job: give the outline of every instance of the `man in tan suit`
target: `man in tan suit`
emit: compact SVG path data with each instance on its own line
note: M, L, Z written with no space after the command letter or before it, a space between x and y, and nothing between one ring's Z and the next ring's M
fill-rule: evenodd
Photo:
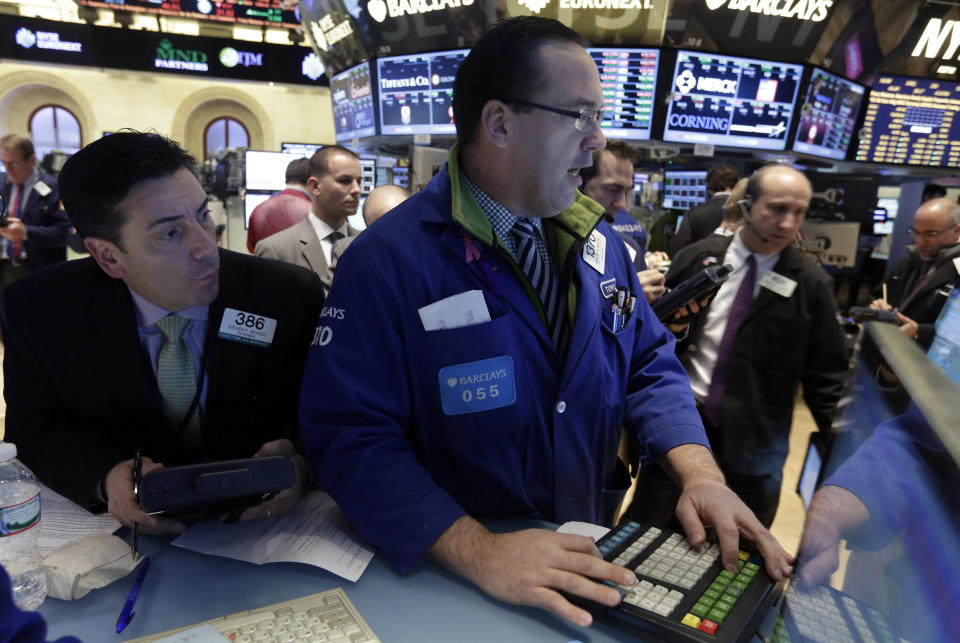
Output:
M347 217L356 213L361 195L361 169L358 156L344 147L333 145L320 148L310 160L310 175L307 185L312 201L311 213L297 224L259 241L254 250L255 255L279 260L308 268L319 275L325 294L329 291L338 259L360 231L347 225Z

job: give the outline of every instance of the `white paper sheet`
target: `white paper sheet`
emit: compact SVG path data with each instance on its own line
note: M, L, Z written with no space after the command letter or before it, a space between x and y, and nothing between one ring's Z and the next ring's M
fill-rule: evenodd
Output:
M39 528L38 543L41 554L67 544L79 541L96 532L101 531L111 534L121 527L120 523L109 514L95 515L45 486L41 484L41 520Z
M278 519L227 524L216 521L206 521L192 526L172 544L197 552L237 559L257 564L276 562L298 562L320 567L351 581L357 581L373 557L373 552L362 545L358 536L329 495L316 491L308 493L288 515Z
M485 323L491 320L482 291L478 290L470 290L443 299L423 307L418 310L425 331L430 331L455 328Z
M609 528L590 523L574 521L570 521L559 526L556 532L561 533L586 536L592 538L597 541L609 532Z

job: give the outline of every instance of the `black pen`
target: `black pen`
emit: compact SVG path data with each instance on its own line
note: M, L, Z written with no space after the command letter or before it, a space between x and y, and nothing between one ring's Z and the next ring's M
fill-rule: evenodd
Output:
M142 461L141 452L138 446L135 451L133 467L133 489L136 500L139 501L139 488L141 477ZM133 522L132 526L131 549L132 560L136 560L138 545L138 522Z

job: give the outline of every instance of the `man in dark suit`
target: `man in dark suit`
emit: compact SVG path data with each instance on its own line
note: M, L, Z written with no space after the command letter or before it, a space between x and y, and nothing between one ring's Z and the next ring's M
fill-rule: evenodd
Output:
M311 213L297 224L260 241L253 252L258 256L280 260L310 269L320 277L325 293L329 292L338 259L360 231L348 225L347 218L357 212L361 191L361 169L358 156L350 150L334 144L317 150L310 161L310 177L307 182L312 199Z
M256 207L251 214L247 233L247 248L250 253L254 253L256 244L261 240L288 228L302 221L311 210L312 201L307 184L310 173L310 160L305 158L299 158L288 163L285 174L286 188L268 199Z
M216 245L205 192L189 169L195 161L175 143L156 135L121 131L90 144L71 158L59 175L64 204L92 257L28 276L12 285L3 296L1 321L8 340L4 362L7 440L17 443L22 460L49 486L89 509L106 507L124 525L138 524L144 532L181 531L183 523L142 513L131 484L132 457L137 447L142 451L144 473L168 463L282 454L295 462L297 484L271 501L246 510L243 518L260 518L290 510L309 479L309 469L291 441L298 436L296 415L303 367L323 299L318 279L308 271L219 249Z
M3 240L0 244L0 293L10 283L39 268L66 261L66 241L71 226L66 214L59 208L59 195L56 179L38 168L33 144L28 138L11 134L0 138L0 156L6 173L2 185L2 195L5 206L3 213L6 223L0 229Z
M934 198L923 203L916 213L910 231L915 243L907 247L908 255L894 267L884 283L886 287L886 299L881 296L883 291L877 292L878 297L869 305L872 309L897 310L902 332L916 340L926 349L933 339L933 326L952 286L960 284L960 206L947 198Z
M695 318L687 334L679 339L677 349L688 375L714 453L730 487L745 501L765 526L770 526L776 513L797 388L802 385L803 396L820 431L829 431L835 406L841 395L848 370L843 334L838 322L831 278L791 243L803 221L813 191L805 175L787 166L769 166L751 176L743 203L745 225L732 237L712 236L693 244L674 257L666 282L674 287L710 264L732 264L734 271L704 311ZM635 497L626 517L660 523L670 522L676 500L673 489L641 473Z
M719 164L711 167L707 173L707 188L711 195L710 200L703 204L693 207L688 211L670 244L671 255L675 254L685 247L713 233L723 220L723 206L732 189L740 179L739 173L731 165Z

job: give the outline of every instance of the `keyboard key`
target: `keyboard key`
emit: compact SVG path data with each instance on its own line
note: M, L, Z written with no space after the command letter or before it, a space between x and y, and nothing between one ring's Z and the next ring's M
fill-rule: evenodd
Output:
M701 622L701 618L698 617L691 613L687 613L681 621L681 623L690 627L694 628L698 628Z
M699 625L699 629L711 635L715 634L718 628L718 623L715 622L708 619L704 619Z

